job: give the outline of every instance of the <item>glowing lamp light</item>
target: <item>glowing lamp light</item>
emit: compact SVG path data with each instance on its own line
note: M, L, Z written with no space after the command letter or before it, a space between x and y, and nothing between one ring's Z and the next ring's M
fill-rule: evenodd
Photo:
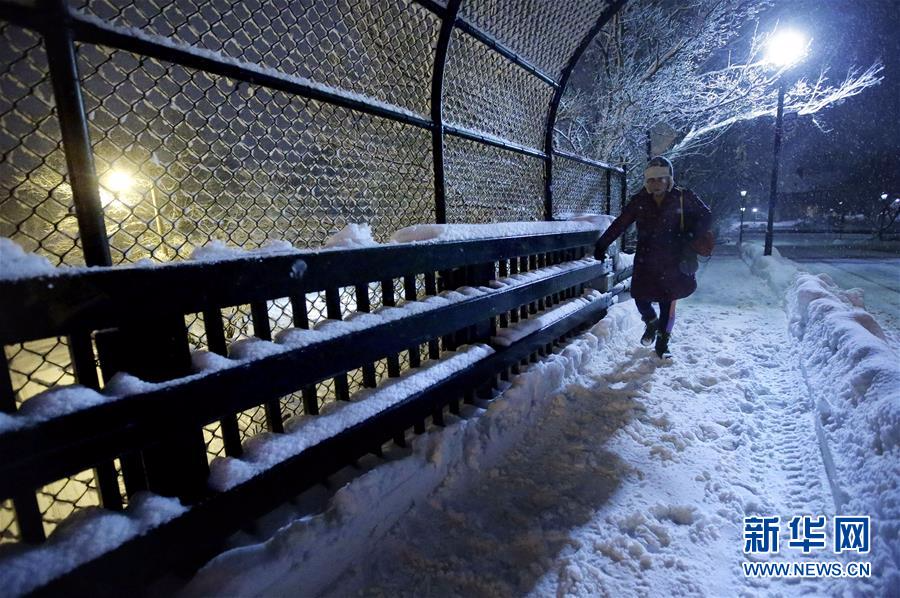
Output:
M746 211L746 208L745 207L741 207L740 210L742 213Z
M756 207L753 207L752 210L753 213L756 213L758 211Z
M741 190L740 193L741 197L746 197L747 193L747 191L745 190Z
M126 172L119 170L113 170L107 177L106 186L112 191L116 193L126 191L132 187L134 183L133 178Z
M886 193L882 193L880 197L881 197L882 200L886 200L888 196L888 194Z
M805 35L796 30L784 30L776 32L769 40L767 48L766 61L779 67L784 67L792 65L802 59L808 51L809 42Z

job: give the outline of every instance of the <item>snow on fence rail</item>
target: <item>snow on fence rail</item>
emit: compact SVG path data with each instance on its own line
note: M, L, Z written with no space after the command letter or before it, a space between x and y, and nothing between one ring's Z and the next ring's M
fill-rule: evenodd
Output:
M598 232L571 227L570 231L498 238L322 251L292 251L145 268L71 269L0 281L0 311L5 318L0 341L10 343L63 335L70 337L80 385L56 388L17 407L11 384L0 381L4 415L0 422L0 490L15 506L16 522L25 541L41 545L0 561L3 585L15 594L40 588L50 593L103 586L108 592L143 583L175 566L199 566L232 531L368 452L379 453L384 442L404 443L408 429L423 432L426 418L441 426L444 410L458 411L460 401L486 389L523 360L533 359L558 340L599 320L627 283L628 271L611 273L611 264L587 258ZM90 468L108 516L73 517L47 543L34 491ZM223 310L238 304L250 305L256 337L228 344L223 331ZM209 352L191 355L184 316L202 312ZM239 427L238 414L263 407L269 432L251 438ZM208 461L201 431L213 425L224 440L225 454ZM269 311L274 300L289 301L294 325L278 331ZM112 525L102 550L82 551L72 544ZM311 329L307 316L310 303L324 297L328 319ZM134 508L147 502L169 505L166 517L152 522ZM338 403L321 404L316 386L333 384ZM354 294L354 313L342 306L340 294L348 289ZM167 503L145 498L147 491L182 501ZM351 372L362 372L362 384L351 385ZM398 283L403 290L403 303L395 296ZM126 506L125 519L111 517ZM299 394L303 409L293 410Z

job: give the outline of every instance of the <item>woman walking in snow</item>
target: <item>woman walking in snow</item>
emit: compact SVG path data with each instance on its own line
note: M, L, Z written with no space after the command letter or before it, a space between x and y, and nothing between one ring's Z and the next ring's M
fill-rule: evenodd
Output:
M596 242L595 258L602 259L607 249L632 223L636 223L638 237L631 288L631 294L646 326L641 342L646 346L655 343L655 350L661 359L670 356L668 346L674 322L676 300L690 296L696 289L696 253L692 254L691 246L705 245L712 251L712 239L708 232L711 219L710 209L690 190L674 186L674 170L670 160L658 156L651 159L644 173L645 187L630 199L623 211ZM653 306L654 302L659 304L660 311L658 316ZM707 255L705 247L700 247L700 253Z

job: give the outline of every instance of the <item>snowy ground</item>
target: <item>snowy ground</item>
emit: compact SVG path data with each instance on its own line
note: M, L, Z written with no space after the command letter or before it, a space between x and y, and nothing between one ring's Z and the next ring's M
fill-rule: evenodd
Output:
M416 501L400 521L352 562L332 565L346 568L326 595L598 595L811 595L835 593L842 587L864 590L860 581L749 581L741 574L743 516L752 514L775 515L823 514L832 517L835 509L816 440L809 400L788 333L781 301L736 258L718 258L703 268L699 293L680 304L673 342L674 363L662 365L648 349L635 345L641 327L630 303L615 308L627 311L628 330L616 336L554 397L539 424L530 427L518 443L486 470L455 470L428 498ZM814 552L813 558L834 560L834 554ZM782 550L782 559L801 559Z
M218 557L196 576L184 595L486 596L547 595L598 596L694 595L709 596L889 595L897 576L888 544L896 542L893 500L898 472L893 457L889 404L867 395L866 400L883 407L884 433L877 454L862 453L867 432L858 423L867 413L843 415L845 393L833 381L834 421L825 418L826 438L837 441L827 459L834 459L853 508L874 514L880 528L869 560L882 566L882 580L745 579L740 562L753 560L847 562L827 548L806 556L787 545L787 521L794 515L828 516L829 527L837 511L817 434L811 388L821 390L818 378L807 382L799 365L816 366L789 331L783 298L736 257L719 256L701 268L699 292L680 304L673 342L674 362L662 363L636 340L643 329L631 302L615 306L601 324L558 356L567 374L551 360L537 364L486 410L471 409L443 431L435 429L416 440L411 453L363 473L339 491L322 515L308 514L263 539L242 541L243 546ZM770 558L743 555L743 519L753 514L782 517L781 551ZM814 338L813 319L807 325L809 343ZM852 471L863 471L865 480L852 479ZM851 431L858 437L849 443L841 438Z

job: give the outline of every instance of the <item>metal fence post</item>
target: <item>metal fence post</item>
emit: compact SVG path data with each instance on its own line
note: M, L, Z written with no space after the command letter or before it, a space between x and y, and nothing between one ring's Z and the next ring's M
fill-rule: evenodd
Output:
M435 223L442 224L447 223L446 212L446 190L443 143L444 130L442 112L442 99L444 75L449 44L452 32L455 25L462 0L450 0L444 13L435 53L432 80L431 97L432 142L435 194Z
M107 266L112 265L103 211L82 95L73 35L71 15L66 0L41 0L41 7L48 16L48 24L44 34L44 40L68 172L85 261L88 266Z
M544 177L545 187L544 210L544 220L553 220L553 195L552 182L553 160L553 134L560 102L565 91L571 74L587 47L602 28L624 5L627 0L616 0L609 3L570 57L559 78L558 85L550 102L548 113L544 144Z

